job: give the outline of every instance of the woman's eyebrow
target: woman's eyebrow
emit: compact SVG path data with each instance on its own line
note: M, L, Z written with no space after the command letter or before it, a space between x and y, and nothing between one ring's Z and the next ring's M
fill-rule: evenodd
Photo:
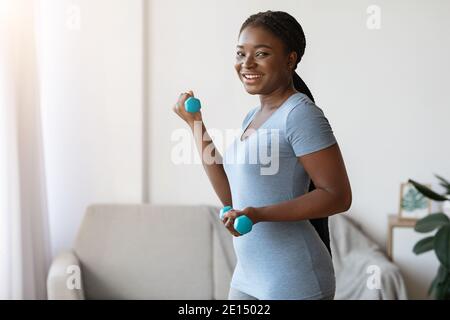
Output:
M255 49L263 47L264 48L272 49L272 47L268 45L263 44L259 44L254 46ZM243 48L243 46L241 45L237 45L237 48Z

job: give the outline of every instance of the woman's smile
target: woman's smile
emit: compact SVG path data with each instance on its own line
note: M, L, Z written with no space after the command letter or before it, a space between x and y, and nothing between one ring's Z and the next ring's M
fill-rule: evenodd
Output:
M242 79L245 84L251 85L260 82L264 75L263 74L249 73L242 73Z

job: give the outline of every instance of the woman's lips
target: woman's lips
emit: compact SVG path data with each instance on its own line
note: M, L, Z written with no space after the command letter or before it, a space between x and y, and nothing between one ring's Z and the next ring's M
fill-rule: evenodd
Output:
M262 79L263 75L259 74L242 74L242 76L244 83L249 84L254 84L258 82Z

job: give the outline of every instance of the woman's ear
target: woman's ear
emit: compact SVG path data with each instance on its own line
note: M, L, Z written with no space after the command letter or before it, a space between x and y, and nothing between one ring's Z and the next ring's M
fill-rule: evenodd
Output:
M294 71L294 68L296 64L297 60L297 53L294 51L290 53L288 57L288 67L292 70L290 71Z

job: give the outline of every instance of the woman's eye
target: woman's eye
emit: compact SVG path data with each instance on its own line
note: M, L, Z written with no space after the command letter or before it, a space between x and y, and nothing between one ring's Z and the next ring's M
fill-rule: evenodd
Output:
M235 54L239 57L243 57L245 55L241 52L238 52Z
M256 56L267 56L268 54L264 52L257 52Z

